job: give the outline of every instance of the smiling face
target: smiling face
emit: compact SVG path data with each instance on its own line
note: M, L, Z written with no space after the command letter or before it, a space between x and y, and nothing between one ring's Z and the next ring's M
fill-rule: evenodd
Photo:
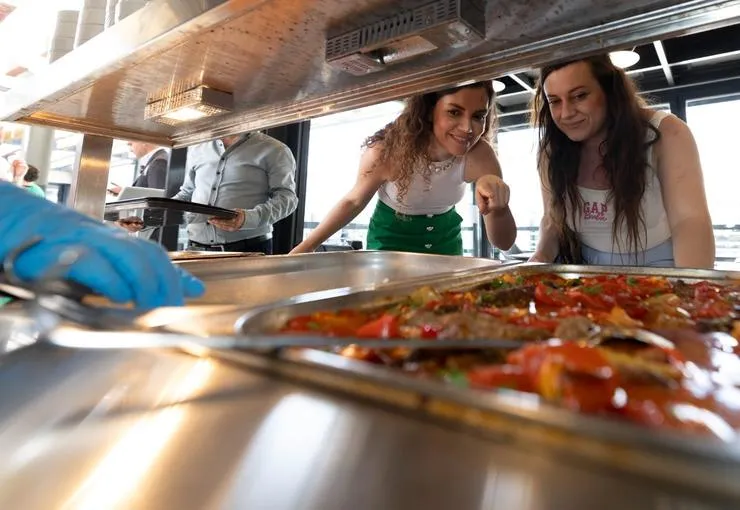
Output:
M600 142L604 138L608 111L605 93L591 70L589 64L585 61L578 61L551 72L544 81L544 90L549 106L549 110L556 125L569 139L575 142L584 142L594 139Z
M463 155L478 142L485 129L486 119L489 112L489 98L486 89L479 87L468 87L460 89L453 93L440 97L435 105L433 112L433 137L430 146L429 155L432 160L443 160L453 156Z

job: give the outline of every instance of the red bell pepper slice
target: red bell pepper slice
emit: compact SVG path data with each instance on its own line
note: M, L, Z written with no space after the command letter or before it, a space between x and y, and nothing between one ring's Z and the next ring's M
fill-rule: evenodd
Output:
M397 316L389 314L384 314L378 318L359 327L355 332L355 336L362 338L396 338L400 337L400 333L399 320Z

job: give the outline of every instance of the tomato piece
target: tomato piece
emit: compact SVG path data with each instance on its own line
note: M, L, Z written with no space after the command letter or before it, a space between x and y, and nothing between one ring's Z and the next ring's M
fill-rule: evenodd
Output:
M617 387L617 376L608 361L597 348L582 345L572 342L568 342L561 345L552 345L543 349L544 356L540 357L540 363L537 367L537 358L531 355L527 361L526 371L534 378L534 386L539 394L548 400L559 403L570 409L593 413L609 411L613 408L612 400Z
M400 334L399 320L397 316L389 314L385 314L380 317L359 327L354 333L355 336L362 338L398 338Z
M613 297L605 294L599 293L598 287L586 287L590 290L572 289L567 292L568 297L575 302L579 303L586 309L609 311L614 307L616 303Z
M696 301L717 300L720 296L719 288L715 285L705 281L703 281L696 284L694 288L694 298Z
M575 342L566 342L561 345L549 347L547 351L548 356L560 363L570 372L586 374L598 378L606 379L613 376L613 370L607 359L598 348L579 344Z
M572 306L573 302L567 297L565 293L557 289L554 289L541 283L538 283L535 288L535 302L542 305L558 307L563 306Z
M506 360L508 364L520 366L529 379L531 386L547 398L558 399L562 392L562 380L564 374L579 374L590 376L594 381L598 379L610 379L615 375L613 368L598 348L580 345L574 341L573 342L555 343L533 344L517 350L509 354Z
M534 392L529 376L523 372L522 367L511 365L494 365L477 367L467 372L467 378L471 386L475 386L485 388L508 388L520 391L530 392Z
M421 332L420 336L424 339L437 339L439 332L439 328L428 324L424 324L421 328Z
M569 409L589 413L602 413L614 411L614 394L618 387L615 379L599 379L588 375L567 373L563 375L560 387L559 403Z

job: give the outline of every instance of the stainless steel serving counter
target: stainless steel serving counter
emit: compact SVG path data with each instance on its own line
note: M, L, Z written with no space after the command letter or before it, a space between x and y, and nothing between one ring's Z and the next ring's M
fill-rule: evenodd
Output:
M247 307L268 303L303 293L334 288L355 287L400 281L418 277L499 265L498 261L490 259L395 252L369 251L348 251L285 256L234 258L208 260L180 260L178 264L205 281L207 287L205 296L191 302L198 304L236 304Z
M0 509L72 509L183 510L238 509L365 510L419 509L606 510L710 510L739 507L737 502L713 500L686 487L675 487L608 471L574 460L481 437L368 404L270 378L217 361L166 351L76 352L35 345L3 357L0 386Z

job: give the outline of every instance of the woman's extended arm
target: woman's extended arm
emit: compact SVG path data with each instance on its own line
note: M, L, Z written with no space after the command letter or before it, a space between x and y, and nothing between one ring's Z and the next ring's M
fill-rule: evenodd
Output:
M484 221L487 236L490 243L500 249L509 250L516 240L517 231L515 221L508 206L509 198L509 188L502 179L502 171L495 153L491 145L484 141L480 141L468 154L465 171L465 179L476 183L476 201Z
M692 134L687 125L675 116L669 116L662 121L660 127L661 138L656 145L658 164L657 172L673 241L674 260L677 267L702 268L713 268L715 259L715 244L711 219L708 208L698 150Z

